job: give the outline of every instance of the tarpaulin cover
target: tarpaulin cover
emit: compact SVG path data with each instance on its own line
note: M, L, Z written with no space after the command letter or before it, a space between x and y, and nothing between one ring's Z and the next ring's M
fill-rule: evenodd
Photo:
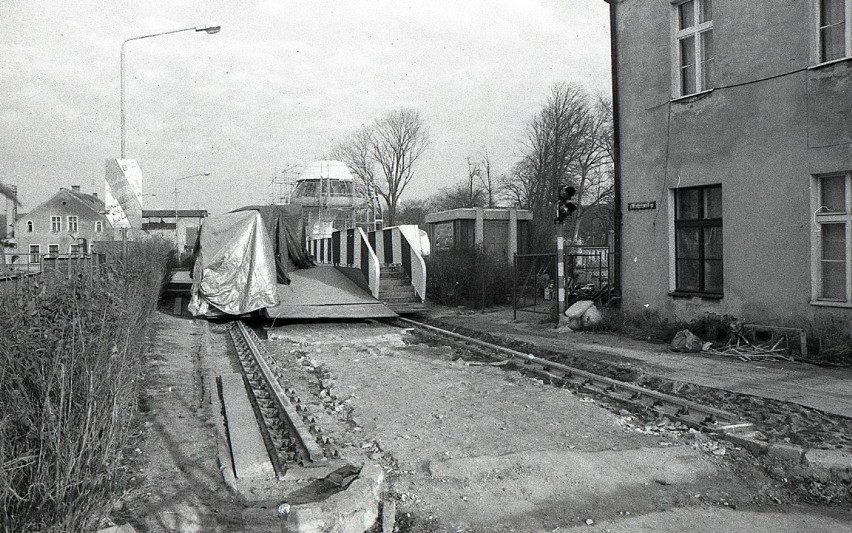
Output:
M314 265L303 246L302 221L302 212L301 205L290 205L277 205L251 206L240 208L236 212L252 210L259 212L271 241L275 261L277 282L283 284L290 284L289 272L296 269L308 268Z
M189 311L194 315L204 315L217 310L228 314L237 315L276 305L276 266L271 241L260 213L256 210L248 210L207 217L204 221L198 238Z

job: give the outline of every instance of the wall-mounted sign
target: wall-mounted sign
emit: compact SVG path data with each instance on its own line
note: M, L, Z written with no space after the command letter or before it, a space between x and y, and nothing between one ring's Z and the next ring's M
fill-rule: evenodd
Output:
M656 201L650 201L648 202L638 202L628 203L628 210L632 211L635 210L649 210L656 209Z

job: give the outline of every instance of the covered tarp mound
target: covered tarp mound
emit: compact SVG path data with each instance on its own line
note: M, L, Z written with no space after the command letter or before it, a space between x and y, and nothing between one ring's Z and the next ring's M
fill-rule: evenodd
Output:
M265 206L252 206L240 208L234 212L253 210L259 212L272 245L275 261L277 282L283 284L290 284L290 279L287 273L296 269L308 268L314 265L303 245L304 240L302 230L302 216L301 205L267 205Z
M277 283L289 284L288 271L298 268L306 268L314 265L301 244L301 212L299 206L273 206L247 207L225 214L208 217L203 222L194 250L195 260L189 310L193 315L209 315L222 314L239 315L277 305Z

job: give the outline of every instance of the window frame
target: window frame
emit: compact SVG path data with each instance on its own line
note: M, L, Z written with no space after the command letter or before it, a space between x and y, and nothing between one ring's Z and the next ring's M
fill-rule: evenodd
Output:
M103 231L103 222L99 220L98 220L94 222L94 231L95 233L99 233Z
M51 233L60 233L62 230L62 219L61 215L51 215L50 221L51 225Z
M697 296L705 298L720 299L724 297L724 285L725 281L724 270L725 262L724 249L724 200L721 183L684 187L670 189L669 195L670 217L670 232L669 236L670 252L669 256L670 278L670 296ZM698 290L678 288L678 262L677 229L692 227L698 228ZM719 260L722 273L722 287L721 292L706 290L706 282L704 232L705 228L719 228L722 232L722 243L721 256ZM699 210L697 219L678 219L678 195L692 190L697 190L701 191L698 204ZM704 218L706 191L717 187L720 191L721 216L714 218Z
M711 13L710 21L699 22L703 4L707 0L681 0L672 3L671 30L671 54L672 76L671 83L672 99L678 99L698 95L712 91L714 87L713 79L709 80L709 87L704 87L704 78L705 62L703 58L701 47L702 41L700 35L708 31L712 33L714 41L713 48L713 53L710 60L715 67L716 52L714 24L715 14ZM693 36L694 74L695 91L688 93L684 91L681 74L682 67L681 62L681 41ZM688 28L680 29L680 7L690 1L694 2L693 7L693 16L694 24ZM711 9L715 8L711 0ZM711 68L711 72L716 70Z
M826 65L847 60L852 59L852 0L845 0L844 13L845 28L844 37L845 52L842 57L824 60L822 56L822 25L821 16L823 0L813 0L812 5L813 33L812 54L812 65L817 66Z
M52 255L58 256L60 252L59 251L60 244L48 244L48 250L47 254Z
M813 214L811 237L811 305L819 306L842 307L852 308L852 170L844 172L836 172L811 175L811 210ZM845 301L822 296L823 276L823 257L822 228L823 224L845 224L845 272L846 294ZM832 212L824 211L822 203L823 183L824 178L843 176L845 185L844 197L845 207L844 212Z
M75 215L68 215L66 221L67 225L67 229L69 233L78 232L79 230L79 217ZM73 226L72 223L72 218L73 220Z
M27 220L26 223L26 230L28 233L32 233L34 230L34 224L32 220Z
M34 264L41 264L41 244L29 244L29 263Z

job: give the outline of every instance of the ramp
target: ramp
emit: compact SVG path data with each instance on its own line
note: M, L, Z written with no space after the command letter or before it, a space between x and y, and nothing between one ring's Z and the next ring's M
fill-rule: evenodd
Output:
M390 318L398 316L381 302L359 287L333 266L318 266L311 268L294 270L289 273L291 280L289 285L277 284L278 306L264 308L263 313L270 318L306 319L323 318Z

